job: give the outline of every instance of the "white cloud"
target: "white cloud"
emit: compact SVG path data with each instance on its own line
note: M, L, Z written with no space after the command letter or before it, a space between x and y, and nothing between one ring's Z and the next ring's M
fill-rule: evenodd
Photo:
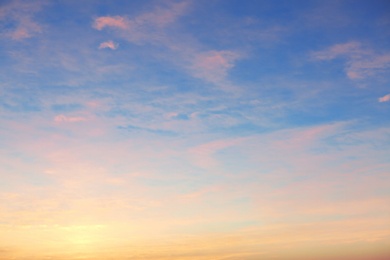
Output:
M110 49L114 50L118 48L118 44L113 42L114 41L109 40L111 41L108 41L104 42L99 45L99 49L109 48Z
M78 116L69 116L61 115L57 115L56 117L55 115L54 121L58 123L66 122L73 123L77 122L86 121L86 118Z

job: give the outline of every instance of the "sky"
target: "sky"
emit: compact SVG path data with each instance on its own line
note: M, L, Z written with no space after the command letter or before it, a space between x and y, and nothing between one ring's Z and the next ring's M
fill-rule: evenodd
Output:
M298 1L228 0L179 0L123 1L76 0L32 1L1 0L0 8L0 259L59 260L93 259L252 260L258 259L301 260L383 260L390 259L390 2L385 0Z

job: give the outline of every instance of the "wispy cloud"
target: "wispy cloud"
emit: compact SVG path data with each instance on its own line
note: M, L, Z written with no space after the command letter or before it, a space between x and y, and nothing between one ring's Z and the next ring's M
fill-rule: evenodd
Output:
M356 42L349 42L347 43L337 44L330 47L324 50L315 52L312 53L312 57L319 60L331 60L337 58L341 56L353 57L358 58L367 53L362 51L362 48L360 43Z
M145 12L133 18L122 16L107 16L99 17L94 20L93 27L98 30L101 30L107 27L116 28L122 30L121 35L129 41L137 44L144 43L156 43L161 44L162 38L166 37L164 30L167 26L175 22L178 18L184 14L189 4L188 0L183 2L170 3L165 6L159 6L148 12Z
M95 19L93 27L99 31L106 27L120 29L117 33L123 38L129 42L139 45L149 44L164 47L170 55L164 57L177 67L183 68L192 76L220 86L225 85L229 85L226 80L229 69L233 68L236 60L243 56L236 51L230 50L206 50L200 43L193 39L189 41L187 35L174 29L179 26L178 22L180 17L184 16L189 11L190 1L183 1L181 2L171 2L167 4L156 7L149 11L140 14L132 18L124 16L109 16L99 17ZM108 48L108 43L104 45Z
M138 24L142 26L148 24L153 25L159 27L164 27L176 21L179 17L183 15L188 8L191 1L182 1L180 2L174 2L168 3L166 7L161 6L156 8L153 12L148 12L141 15L137 17L134 21Z
M84 117L78 116L67 116L60 114L62 115L59 115L55 116L54 121L58 123L75 123L84 121L88 120Z
M205 79L211 82L216 83L223 81L226 77L229 70L234 67L234 62L240 57L237 52L229 51L208 51L210 52L196 54L194 58L193 66L191 67L192 73L196 76L200 78Z
M351 79L362 79L373 76L378 73L387 71L390 67L390 54L383 55L375 55L367 57L362 59L352 60L347 68L347 76Z
M384 249L389 243L389 158L390 130L386 118L390 95L388 84L389 49L374 40L384 39L379 30L356 32L361 24L373 24L371 14L356 25L335 27L340 18L327 29L326 9L319 8L313 19L320 13L321 34L298 21L303 12L309 12L314 3L264 3L257 1L198 1L164 0L99 4L92 1L52 1L43 12L34 11L31 1L7 0L0 8L0 35L2 39L0 85L0 178L0 252L0 259L77 259L141 258L148 259L320 259L323 252L335 255L325 259L339 259L356 250ZM350 88L351 80L369 79L377 89ZM21 41L39 34L24 23L21 14L25 14L42 29L39 38ZM3 7L25 5L23 11L4 12ZM376 35L372 42L361 35ZM310 65L304 54L311 54ZM237 92L224 90L237 87Z
M93 27L98 30L101 30L106 27L116 27L122 29L127 29L128 27L128 22L126 18L119 16L102 16L104 17L100 17L96 18L94 22Z
M353 80L365 79L366 78L371 77L379 73L386 71L390 68L390 53L377 53L369 48L365 47L359 42L346 42L348 43L338 44L334 45L324 50L320 51L312 52L311 57L316 60L333 60L339 58L343 58L345 61L345 65L344 69L347 77Z
M194 162L198 166L206 168L212 167L217 165L218 161L214 158L215 154L219 151L236 145L243 141L245 139L239 138L238 139L220 140L214 141L207 143L201 144L191 148L188 151L188 155L190 156L190 160Z
M109 41L103 42L99 45L99 49L110 48L108 49L116 50L118 48L118 44L114 42L111 40Z
M43 26L34 20L34 15L41 10L42 2L16 1L9 1L9 3L4 5L0 7L0 21L3 22L0 28L3 27L2 30L3 31L0 35L10 38L14 40L21 40L32 37L39 33L43 31ZM9 28L2 25L5 24L15 24Z
M137 131L149 133L165 136L173 136L177 135L175 132L167 130L161 129L153 129L131 125L126 125L128 126L119 126L118 129L122 129L130 131Z
M386 102L390 101L390 94L386 94L388 95L385 95L379 98L378 101L381 102Z

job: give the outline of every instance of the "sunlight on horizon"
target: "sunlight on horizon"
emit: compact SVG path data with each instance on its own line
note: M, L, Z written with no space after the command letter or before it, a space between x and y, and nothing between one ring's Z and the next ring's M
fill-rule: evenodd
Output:
M390 5L387 0L294 1L238 0L151 0L145 1L5 0L0 3L0 233L0 260L107 260L259 260L390 260Z

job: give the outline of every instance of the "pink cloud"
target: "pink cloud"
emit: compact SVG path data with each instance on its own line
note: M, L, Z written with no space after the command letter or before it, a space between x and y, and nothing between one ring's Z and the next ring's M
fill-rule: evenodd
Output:
M106 27L114 27L122 29L124 32L123 37L129 41L135 43L140 43L146 41L146 42L161 43L170 37L165 35L164 28L176 21L178 17L184 13L188 5L188 1L182 1L184 2L173 3L163 6L156 7L152 11L143 13L131 19L126 17L118 16L106 16L95 19L93 26L96 30L101 30Z
M351 79L361 79L366 78L380 72L384 71L390 67L390 54L385 55L380 55L370 56L366 58L356 59L352 59L346 69L347 76Z
M72 123L86 121L86 118L82 117L74 116L57 115L56 117L55 115L54 121L59 123L66 122Z
M333 134L343 128L347 124L343 123L337 123L335 124L321 125L304 129L300 129L295 131L289 131L285 134L289 134L283 137L281 136L281 140L276 141L273 146L281 150L288 150L292 151L301 148L309 147L323 138Z
M120 16L105 16L96 18L94 22L93 27L98 30L101 30L106 27L115 27L133 32L142 33L144 37L153 38L153 35L145 35L149 31L164 27L174 22L179 16L183 14L188 5L187 0L182 2L172 4L167 7L159 7L152 11L141 14L132 19L130 19Z
M202 187L201 189L188 193L181 195L178 198L179 201L186 203L193 203L196 201L208 198L210 196L207 196L211 193L221 192L223 187L220 185L214 185L212 186ZM225 196L226 198L226 194L222 194Z
M122 29L119 33L121 37L132 43L139 44L144 44L146 43L164 46L168 51L167 59L179 66L186 68L187 72L193 76L226 88L230 87L226 79L229 70L234 67L234 62L242 56L236 52L228 50L222 50L200 51L198 43L189 41L186 37L182 38L179 34L172 38L172 32L167 33L167 28L174 25L177 21L188 9L190 5L190 1L181 1L158 6L150 11L142 13L132 18L120 16L106 16L95 19L93 26L96 30L101 30L106 27L114 27ZM107 42L101 44L100 48L109 48L113 49L115 45ZM182 42L178 37L183 39Z
M104 42L99 45L99 49L109 48L110 49L114 50L118 48L118 44L117 44L110 40L111 41L108 41Z
M190 3L187 1L181 1L183 2L173 3L167 8L161 7L156 8L153 12L145 13L135 18L135 22L137 22L137 24L152 24L158 27L163 27L176 21L176 19L184 13Z
M211 51L204 53L196 54L191 69L194 75L198 77L209 81L214 83L219 82L225 78L228 72L228 70L234 67L234 62L239 58L239 54L232 51Z
M30 33L25 29L27 28L18 28L18 29L14 31L11 35L11 38L17 40L18 40L31 37Z
M311 57L317 60L332 60L341 57L346 60L345 65L345 72L347 77L353 80L357 80L366 78L382 72L386 70L390 67L390 54L378 54L371 50L363 47L360 43L356 42L349 42L347 43L334 45L324 50L311 53Z
M124 17L118 16L109 17L111 16L103 16L105 17L100 17L95 19L93 26L95 29L100 30L101 30L106 27L116 27L122 29L127 29L128 27L128 23L127 21Z
M11 38L15 40L22 40L20 39L30 38L32 35L32 31L25 27L20 27L14 31L11 35Z
M384 96L379 98L378 101L381 102L386 102L390 101L390 94L388 94Z
M206 168L214 166L217 164L217 160L213 157L215 153L226 148L239 144L243 139L239 138L240 139L220 140L211 142L203 144L193 147L188 151L192 161L198 166Z
M14 40L21 40L32 37L38 33L41 33L43 30L41 25L34 21L33 17L36 13L40 11L42 4L38 3L34 3L17 1L12 1L7 4L0 7L0 21L11 22L16 25L13 28L9 29L8 28L3 30L5 32L3 35L10 38Z
M343 55L358 55L363 54L360 43L356 42L347 42L349 43L337 44L332 46L322 51L313 52L311 56L315 59L322 60L331 60Z

